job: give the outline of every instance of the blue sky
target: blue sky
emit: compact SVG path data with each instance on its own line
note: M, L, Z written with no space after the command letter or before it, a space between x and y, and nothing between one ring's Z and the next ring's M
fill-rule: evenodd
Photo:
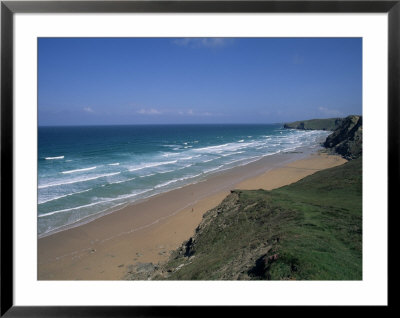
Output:
M317 118L341 117L362 112L362 38L39 38L38 43L38 125L86 125L141 124L219 123L274 123Z

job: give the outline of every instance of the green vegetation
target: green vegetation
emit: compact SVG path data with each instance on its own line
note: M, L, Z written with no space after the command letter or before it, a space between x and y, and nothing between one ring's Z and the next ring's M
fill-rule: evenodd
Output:
M213 280L230 279L262 280L266 279L277 280L362 280L362 157L348 162L343 165L318 172L290 185L270 191L260 190L243 191L235 190L217 207L206 213L194 236L172 255L169 261L147 276L153 279L188 280ZM139 279L132 275L130 279Z
M298 121L290 123L286 123L284 124L284 128L294 129L311 130L328 130L333 131L342 123L343 119L344 118L330 118L328 119L314 119L302 121Z

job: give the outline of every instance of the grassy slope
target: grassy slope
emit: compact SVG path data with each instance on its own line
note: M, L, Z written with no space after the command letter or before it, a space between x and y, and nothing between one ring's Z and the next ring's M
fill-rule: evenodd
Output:
M203 280L218 279L269 279L358 280L362 279L362 220L361 157L341 166L318 172L294 184L270 191L260 190L244 191L238 190L228 196L220 206L208 212L194 237L194 242L190 242L173 256L155 279L182 279L186 280L199 279Z
M334 130L338 127L342 120L343 119L337 118L330 118L328 119L315 119L302 121L298 121L290 123L287 123L283 126L286 128L296 129L315 130L329 130L333 131Z

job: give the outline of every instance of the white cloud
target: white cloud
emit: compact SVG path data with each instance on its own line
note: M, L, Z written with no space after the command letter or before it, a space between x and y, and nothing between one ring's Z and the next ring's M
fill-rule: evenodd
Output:
M344 114L340 111L332 109L329 109L325 107L319 107L318 109L320 113L321 113L328 116L344 116Z
M162 112L158 110L152 108L150 109L143 109L143 108L137 111L138 114L147 115L158 115L162 114Z
M173 41L173 43L179 46L181 46L193 48L219 48L227 46L233 43L233 39L229 38L180 38L182 39L177 39Z
M84 107L83 110L84 111L88 113L94 113L94 110L90 107Z
M144 115L171 115L188 116L192 117L211 116L218 116L218 114L213 113L206 111L202 112L191 109L172 110L168 110L164 109L165 110L159 110L152 108L142 108L136 111L137 114Z
M180 115L191 115L189 116L195 115L194 111L191 109L187 110L184 111L182 110L176 112Z
M199 112L192 110L194 109L188 109L190 110L182 111L183 110L176 112L180 115L185 116L183 115L190 116L220 116L220 114L216 114L209 112Z

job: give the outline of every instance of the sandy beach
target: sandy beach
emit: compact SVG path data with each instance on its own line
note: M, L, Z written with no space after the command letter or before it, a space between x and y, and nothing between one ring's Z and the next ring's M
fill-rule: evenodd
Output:
M179 188L130 205L122 209L99 218L91 222L38 239L38 280L120 280L126 275L131 265L149 262L156 264L167 260L171 251L175 249L191 236L200 222L204 213L220 203L232 189L264 189L269 190L295 182L317 171L342 164L347 160L335 155L299 151L283 153L266 157L252 163L215 174L204 181Z

